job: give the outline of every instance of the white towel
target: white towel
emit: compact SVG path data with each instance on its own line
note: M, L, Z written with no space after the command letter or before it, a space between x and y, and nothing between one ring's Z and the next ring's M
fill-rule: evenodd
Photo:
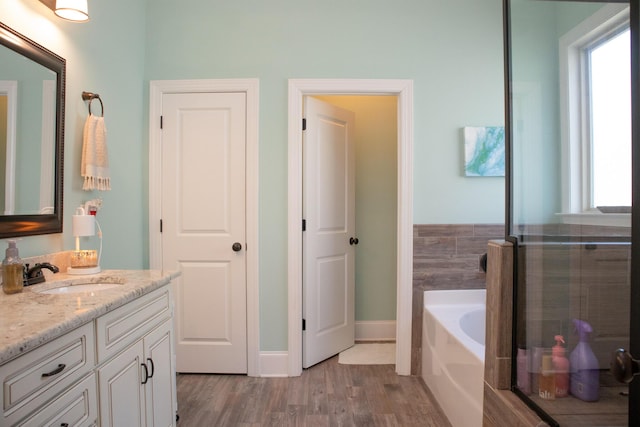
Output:
M95 116L91 113L87 118L84 128L81 170L81 174L84 179L83 190L98 190L102 191L111 190L110 183L110 177L107 146L106 143L106 129L104 121L104 117Z

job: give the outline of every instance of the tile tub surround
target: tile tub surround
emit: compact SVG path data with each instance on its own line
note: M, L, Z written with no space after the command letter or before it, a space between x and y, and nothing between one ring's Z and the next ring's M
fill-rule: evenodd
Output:
M25 287L22 293L7 295L0 291L0 365L64 334L92 320L137 298L163 286L178 276L180 272L165 272L149 270L106 270L98 274L81 276L59 273L49 276L46 283ZM107 283L123 283L119 286L93 293L83 293L51 295L39 293L40 291L67 285L98 282Z
M421 351L423 296L425 290L480 289L485 288L485 274L480 268L480 257L487 252L488 240L504 238L504 224L418 224L413 227L414 250L413 254L412 351L411 374L416 375L421 375Z
M511 362L513 275L513 249L512 244L503 240L489 241L488 248L488 264L486 285L487 293L487 307L485 357L485 368L483 422L483 427L499 427L504 426L535 427L548 426L531 409L510 390Z

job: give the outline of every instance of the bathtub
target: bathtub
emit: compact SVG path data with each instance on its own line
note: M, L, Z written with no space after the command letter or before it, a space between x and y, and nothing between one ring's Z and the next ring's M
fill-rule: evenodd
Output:
M424 291L424 302L422 340L422 377L448 418L453 427L482 427L484 376L485 318L486 290L444 290L442 291Z

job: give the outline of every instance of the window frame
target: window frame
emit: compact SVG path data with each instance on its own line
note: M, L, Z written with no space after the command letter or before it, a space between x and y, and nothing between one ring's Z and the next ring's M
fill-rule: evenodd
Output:
M597 45L629 25L629 5L608 4L559 39L559 61L560 105L562 161L562 211L560 215L565 223L573 223L603 225L630 225L630 214L603 214L591 206L592 191L591 152L591 128L590 119L591 109L589 95L589 58L586 50Z

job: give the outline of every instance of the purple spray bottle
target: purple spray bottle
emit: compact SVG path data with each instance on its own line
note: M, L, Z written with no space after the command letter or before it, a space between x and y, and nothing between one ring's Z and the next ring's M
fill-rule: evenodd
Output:
M588 342L589 334L593 332L592 328L585 320L573 319L575 330L579 337L579 342L571 353L570 358L571 379L570 380L570 393L574 396L584 401L597 401L599 397L599 363Z

